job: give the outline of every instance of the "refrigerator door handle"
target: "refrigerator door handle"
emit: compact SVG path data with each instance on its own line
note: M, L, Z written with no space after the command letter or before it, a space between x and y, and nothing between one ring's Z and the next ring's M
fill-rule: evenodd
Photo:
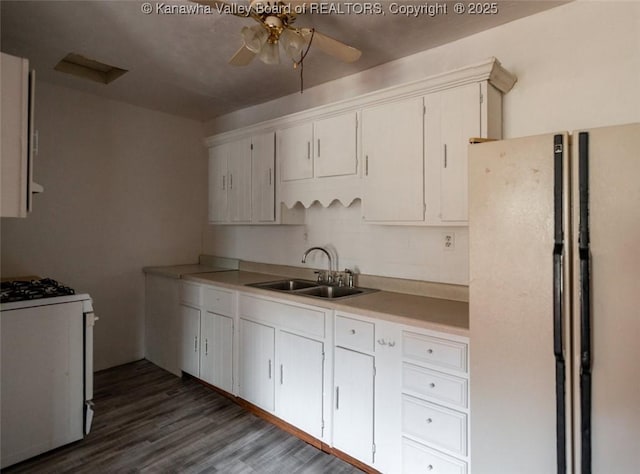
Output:
M556 376L556 434L557 474L565 474L567 470L566 420L566 369L563 344L564 330L563 326L564 316L564 250L565 246L564 239L564 156L564 135L560 134L554 136L554 237L553 260L553 335Z
M579 168L579 233L578 247L580 274L580 391L581 460L582 474L591 474L591 368L592 358L591 335L591 263L589 225L589 136L588 132L579 132L578 164Z

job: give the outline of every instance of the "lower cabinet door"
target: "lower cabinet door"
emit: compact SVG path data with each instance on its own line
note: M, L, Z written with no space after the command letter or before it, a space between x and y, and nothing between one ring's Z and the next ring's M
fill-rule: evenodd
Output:
M259 407L270 412L274 412L274 386L275 366L274 362L275 338L275 328L243 319L240 319L240 326L240 396Z
M182 347L181 370L196 377L200 377L199 363L200 361L199 353L200 345L200 310L186 305L180 305L180 309L182 326Z
M276 414L283 419L305 432L317 438L322 438L323 410L323 382L324 346L321 342L289 333L281 330L279 336L279 361L277 377L278 392Z
M368 464L373 464L374 422L374 357L365 354L337 347L335 350L333 440L334 447Z
M201 347L200 370L200 378L208 383L228 392L232 392L233 386L233 381L232 377L233 369L232 361L233 347L233 321L231 317L224 316L209 312L205 312L201 318Z

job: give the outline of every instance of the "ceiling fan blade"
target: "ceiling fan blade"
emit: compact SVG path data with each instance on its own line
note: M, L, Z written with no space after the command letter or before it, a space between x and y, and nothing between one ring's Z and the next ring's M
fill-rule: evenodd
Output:
M243 45L231 58L228 63L235 66L245 66L249 64L253 60L256 55L257 54L250 50L245 46Z
M312 46L315 46L322 51L343 61L349 63L356 61L361 57L362 52L358 49L341 42L324 34L314 31L313 36ZM305 38L307 40L311 39L311 29L305 28L300 30Z

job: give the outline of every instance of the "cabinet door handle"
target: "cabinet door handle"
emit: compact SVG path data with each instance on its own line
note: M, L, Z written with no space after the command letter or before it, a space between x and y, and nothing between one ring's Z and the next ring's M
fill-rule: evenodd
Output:
M194 352L197 352L198 350L198 338L196 335L194 338Z
M320 139L317 140L317 145L318 149L317 152L317 156L320 157Z
M226 189L226 177L224 174L222 177L222 190L225 191Z
M282 386L283 383L283 364L281 364L280 367L280 382Z
M308 149L307 157L310 161L311 157L311 143L309 140L307 144L308 145Z
M270 380L272 377L272 362L270 358L268 361L268 376Z
M336 410L339 410L339 386L337 386L336 389Z
M231 173L229 176L229 189L232 190L233 188L233 176Z
M368 176L369 166L369 159L367 154L365 157L365 176Z
M268 178L269 186L273 185L272 184L272 170L270 167L268 170Z
M205 341L205 356L209 355L208 354L208 338L206 338Z
M447 146L448 145L444 144L444 168L447 168Z

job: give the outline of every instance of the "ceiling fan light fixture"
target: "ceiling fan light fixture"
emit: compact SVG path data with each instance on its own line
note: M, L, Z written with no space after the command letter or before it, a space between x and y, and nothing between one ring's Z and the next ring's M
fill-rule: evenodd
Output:
M302 36L301 34L296 31L289 29L285 29L282 33L280 37L280 41L287 56L294 61L300 58L300 56L306 44L306 40Z
M251 27L246 26L242 28L241 32L243 39L246 48L255 53L259 53L263 48L264 45L266 44L269 37L269 32L265 28L260 25L255 25Z
M267 42L263 46L258 55L260 60L267 64L280 64L279 45L276 41L275 43Z

